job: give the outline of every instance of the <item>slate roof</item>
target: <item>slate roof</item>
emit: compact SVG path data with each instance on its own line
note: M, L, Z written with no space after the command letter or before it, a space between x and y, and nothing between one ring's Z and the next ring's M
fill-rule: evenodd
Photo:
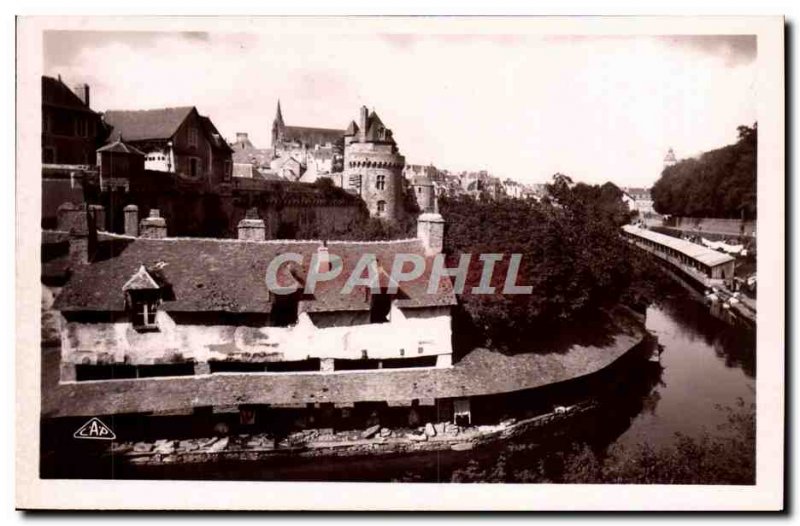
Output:
M113 244L100 252L99 261L78 267L58 298L54 308L63 311L123 311L124 307L122 288L143 265L148 269L157 268L170 290L161 307L166 311L185 312L267 313L271 311L271 298L265 280L267 266L277 255L288 252L299 253L303 258L303 266L294 268L282 267L283 273L278 280L289 280L289 271L300 283L304 283L311 257L322 244L318 241L276 241L254 242L234 240L187 238L148 239L104 234L106 242ZM359 310L369 310L367 287L356 287L349 295L341 295L341 289L361 255L366 252L373 253L379 265L387 273L391 271L394 255L400 253L425 254L421 241L412 240L370 243L346 242L329 242L329 252L342 258L344 264L343 271L337 279L318 286L313 297L304 302L304 310L312 312ZM417 280L401 284L401 292L397 298L398 306L409 308L455 305L455 297L449 280L442 280L437 294L427 294L427 287L432 264L429 258L425 273Z
M158 109L129 111L111 110L104 112L104 121L113 128L113 134L121 133L126 140L131 141L154 140L166 140L174 136L180 126L195 108L191 106Z

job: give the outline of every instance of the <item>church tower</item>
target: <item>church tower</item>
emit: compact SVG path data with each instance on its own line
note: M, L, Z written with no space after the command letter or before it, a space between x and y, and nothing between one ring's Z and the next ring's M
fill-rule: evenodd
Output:
M674 165L677 164L677 160L673 150L674 149L670 148L669 149L664 159L664 168L666 168Z
M274 151L283 139L285 128L285 124L283 118L279 99L277 103L277 108L275 117L273 121L272 130L272 147Z
M405 158L400 153L390 129L386 128L376 113L370 111L364 106L360 110L358 123L352 121L345 132L344 167L342 187L360 196L365 202L371 216L393 221L402 219L404 212L404 198L405 190L402 172L405 165Z

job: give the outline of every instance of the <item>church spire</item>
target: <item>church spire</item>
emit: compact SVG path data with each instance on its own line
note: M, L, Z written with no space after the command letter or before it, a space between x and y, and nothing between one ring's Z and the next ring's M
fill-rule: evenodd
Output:
M275 119L274 123L278 124L279 123L282 127L284 124L281 108L280 102L279 98L277 102L277 107Z
M285 126L283 119L280 102L278 98L276 113L275 117L273 121L272 130L272 145L273 149L277 148L279 144L283 139L283 134Z

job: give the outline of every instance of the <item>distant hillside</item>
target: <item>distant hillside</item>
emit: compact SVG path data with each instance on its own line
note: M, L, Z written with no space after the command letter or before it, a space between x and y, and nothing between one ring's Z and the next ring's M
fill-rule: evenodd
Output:
M735 144L707 152L696 158L683 160L672 166L665 168L660 178L653 187L651 192L654 202L654 208L659 213L677 216L754 219L757 213L756 190L757 124L752 127L738 126L739 138Z

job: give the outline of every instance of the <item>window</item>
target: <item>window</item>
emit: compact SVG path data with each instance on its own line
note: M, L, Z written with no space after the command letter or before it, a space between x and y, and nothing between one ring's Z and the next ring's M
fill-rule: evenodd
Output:
M199 173L199 160L200 159L192 157L194 158L190 158L190 176L193 177L197 177Z
M145 297L134 297L132 300L133 327L140 329L156 329L156 316L158 305L157 299Z
M79 118L75 120L75 135L79 137L88 137L88 123L84 118Z
M385 201L382 200L377 202L377 216L381 216L385 214L386 205Z
M379 190L384 190L385 188L385 175L378 175L376 178L376 189Z
M197 129L192 127L191 126L188 130L188 142L190 146L195 146L195 148L198 144L198 138Z
M232 175L232 165L231 161L226 160L225 162L224 160L224 167L223 180L226 181L230 180Z

